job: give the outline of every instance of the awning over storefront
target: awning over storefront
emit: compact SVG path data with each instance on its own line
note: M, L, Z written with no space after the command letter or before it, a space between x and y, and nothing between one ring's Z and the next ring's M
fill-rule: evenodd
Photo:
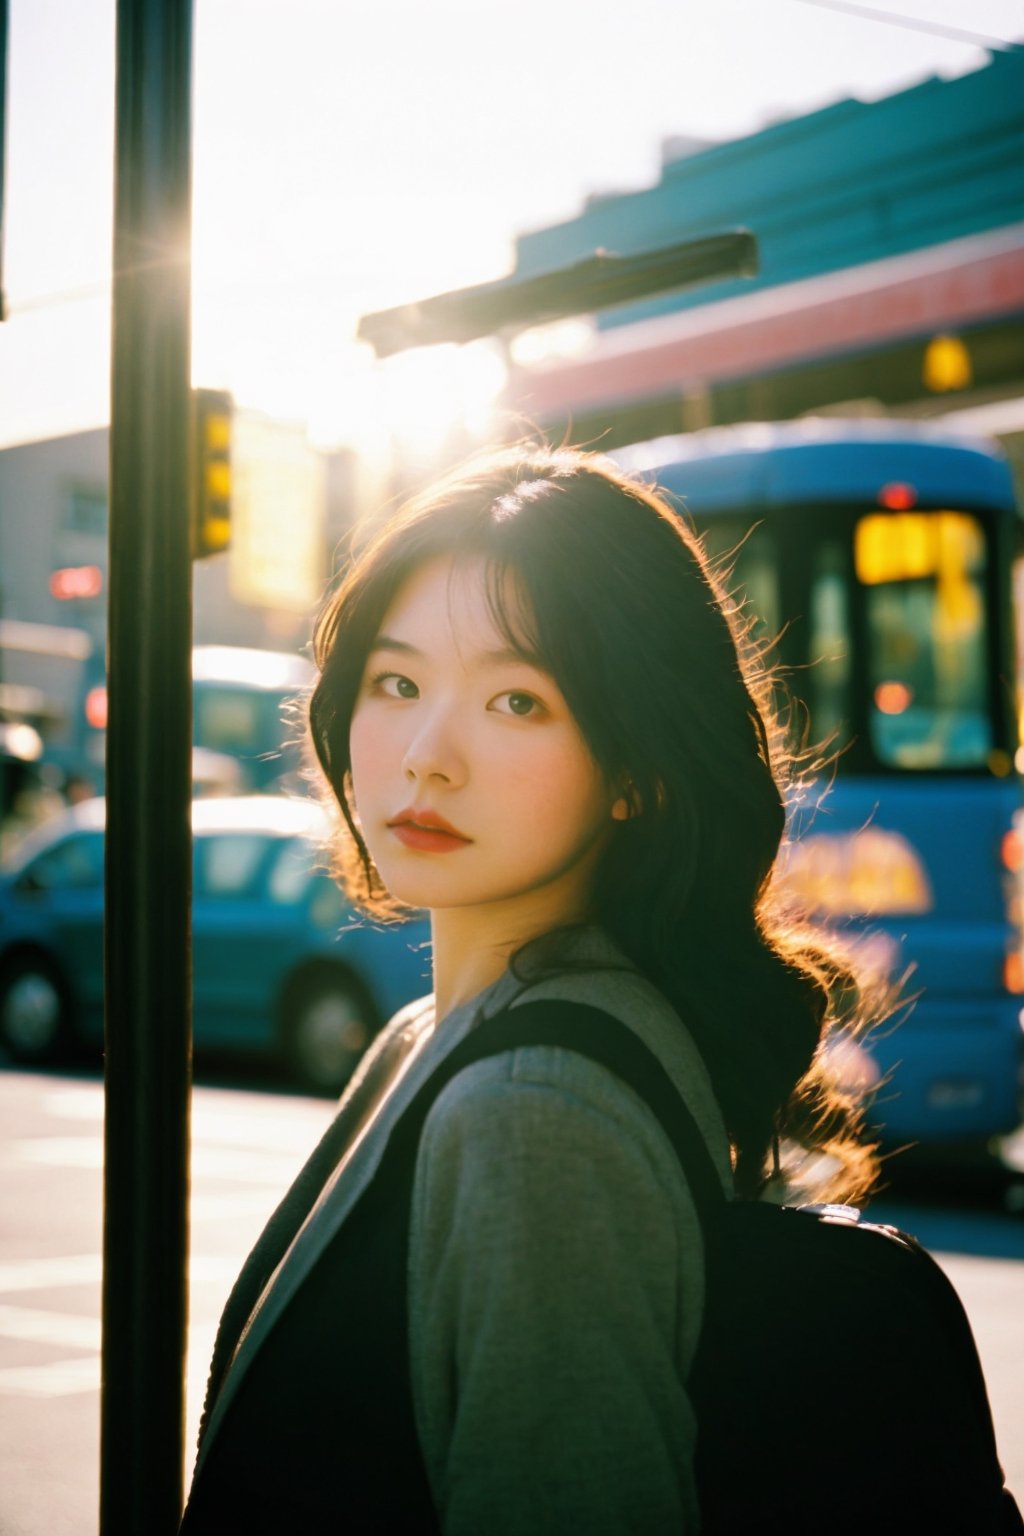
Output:
M628 404L670 394L685 393L720 380L757 375L817 359L850 355L912 338L963 329L1024 312L1024 223L872 263L783 285L594 335L592 348L578 355L513 369L505 403L537 420Z

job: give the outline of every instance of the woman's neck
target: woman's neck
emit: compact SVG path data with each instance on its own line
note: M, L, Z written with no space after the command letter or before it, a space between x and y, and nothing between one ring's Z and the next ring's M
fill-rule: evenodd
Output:
M484 907L436 909L431 912L435 1015L439 1021L490 986L506 971L511 957L530 941L546 933L587 919L582 902L567 906L563 901L548 903L530 902L528 910L498 902Z
M432 915L433 976L436 1017L439 1021L493 984L504 972L517 945L495 935L493 942L468 945L458 942L462 935L457 932L459 925L449 922L450 913Z

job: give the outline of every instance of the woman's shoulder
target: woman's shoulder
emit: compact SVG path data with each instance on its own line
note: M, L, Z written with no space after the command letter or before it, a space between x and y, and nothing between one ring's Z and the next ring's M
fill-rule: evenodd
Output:
M483 1002L477 1019L540 1001L581 1003L602 1010L628 1027L657 1059L690 1110L726 1183L731 1165L727 1135L705 1066L684 1023L665 998L622 954L598 928L584 928L570 933L556 954L548 947L540 958L527 952ZM579 1110L586 1108L623 1132L639 1136L650 1146L665 1142L665 1132L634 1090L598 1061L570 1048L530 1045L478 1062L460 1072L441 1094L431 1121L450 1116L475 1122L479 1115L503 1118L527 1115L537 1134L544 1116L565 1113L571 1102Z
M718 1166L726 1178L730 1165L728 1137L705 1064L684 1022L661 992L636 970L625 964L570 970L538 980L524 987L511 1004L512 1009L527 1002L562 1001L587 1005L607 1013L630 1029L657 1059L690 1110ZM574 1051L558 1064L561 1081L575 1079L593 1084L605 1096L633 1098L632 1091L595 1062ZM541 1053L534 1058L538 1067L543 1063Z
M375 1036L360 1065L360 1074L365 1067L372 1067L375 1061L397 1051L401 1057L424 1036L433 1030L435 1019L435 1001L432 993L403 1005Z
M427 994L404 1005L393 1015L381 1032L382 1036L391 1037L407 1029L413 1029L417 1032L433 1025L435 1014L435 1000L433 994Z
M427 1030L432 1029L435 1015L433 994L415 1000L401 1007L372 1039L342 1093L339 1107L343 1107L362 1090L363 1083L380 1069L386 1069L388 1063L401 1060Z

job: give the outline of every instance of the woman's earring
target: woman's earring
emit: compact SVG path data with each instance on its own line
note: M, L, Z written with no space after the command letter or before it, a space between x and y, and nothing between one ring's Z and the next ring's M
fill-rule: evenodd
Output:
M638 797L632 780L627 778L624 785L625 793L613 803L611 811L612 819L619 821L626 821L638 814L640 809Z

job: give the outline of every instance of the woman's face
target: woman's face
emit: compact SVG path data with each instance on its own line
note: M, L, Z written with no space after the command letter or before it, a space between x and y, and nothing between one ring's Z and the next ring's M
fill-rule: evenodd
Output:
M553 677L512 653L488 610L482 564L439 558L424 565L406 581L388 612L368 660L352 720L350 742L354 797L365 842L390 893L408 905L431 909L503 906L519 937L585 915L594 866L614 821L625 812L599 770Z

